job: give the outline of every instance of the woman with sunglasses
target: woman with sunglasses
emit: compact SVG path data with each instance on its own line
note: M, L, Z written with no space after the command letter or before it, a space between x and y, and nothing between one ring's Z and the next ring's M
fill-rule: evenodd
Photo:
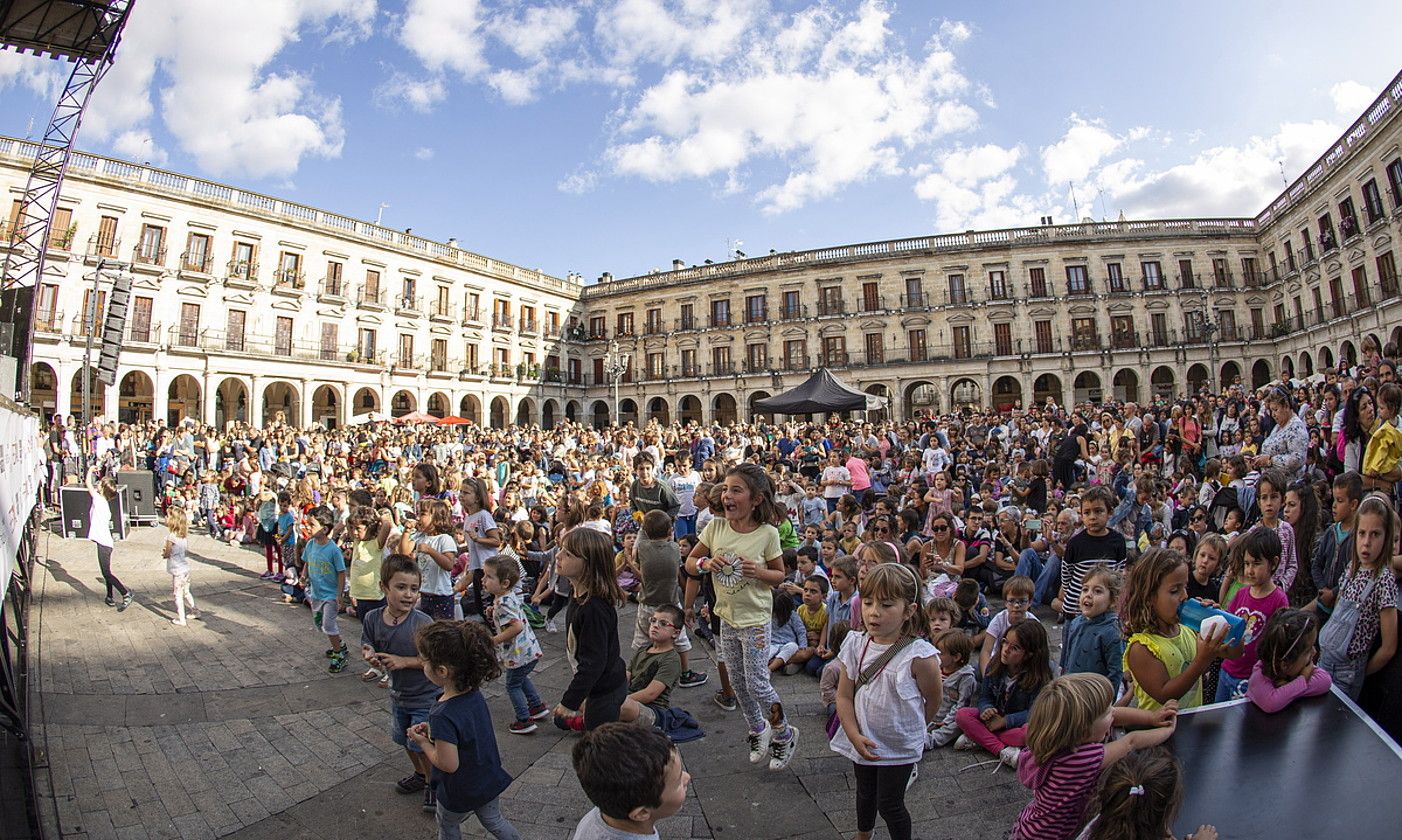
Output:
M927 579L944 573L956 581L964 574L966 545L955 534L952 516L946 513L938 513L932 518L929 529L932 535L932 539L921 546L920 561L921 575Z

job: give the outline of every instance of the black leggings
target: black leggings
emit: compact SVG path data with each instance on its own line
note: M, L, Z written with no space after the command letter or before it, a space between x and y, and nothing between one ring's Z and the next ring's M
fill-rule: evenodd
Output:
M877 766L854 763L856 782L856 797L857 831L869 832L874 829L878 811L886 824L891 840L910 840L912 831L912 819L904 803L906 789L914 764Z
M546 615L547 620L552 619L568 606L569 598L552 591L547 593L542 600L549 603L549 609Z
M584 727L586 731L591 731L604 724L619 721L621 706L628 695L626 683L622 683L614 691L601 695L589 697L584 705ZM907 815L907 827L910 819Z
M125 598L129 591L113 574L111 568L111 563L113 548L108 546L97 545L97 550L100 572L106 585L106 598L112 598L114 586Z

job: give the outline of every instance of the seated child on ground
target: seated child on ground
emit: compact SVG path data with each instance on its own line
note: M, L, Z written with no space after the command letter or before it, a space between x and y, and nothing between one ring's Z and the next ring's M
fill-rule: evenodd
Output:
M628 669L628 694L620 710L620 722L635 722L647 726L656 726L660 712L669 708L670 691L674 690L681 678L683 670L680 655L674 647L683 627L683 611L675 605L665 604L655 609L649 619L648 646L636 649Z
M1004 583L1002 591L1007 607L995 615L989 624L980 651L978 673L986 673L990 659L995 648L1007 630L1027 619L1038 620L1030 613L1031 599L1036 585L1030 578L1023 576L1014 576Z
M973 652L970 636L956 629L947 629L932 638L939 652L942 681L942 702L934 718L927 723L926 750L944 746L955 740L961 733L955 716L959 710L973 705L977 692L977 680L971 660Z

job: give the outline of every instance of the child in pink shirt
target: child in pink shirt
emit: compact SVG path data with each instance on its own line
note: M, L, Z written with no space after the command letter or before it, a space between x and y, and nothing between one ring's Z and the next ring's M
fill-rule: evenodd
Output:
M1248 682L1247 695L1259 708L1268 713L1278 712L1300 697L1326 694L1332 685L1331 675L1314 664L1318 628L1314 617L1309 611L1294 609L1280 609L1271 616L1257 646L1258 660L1254 666Z

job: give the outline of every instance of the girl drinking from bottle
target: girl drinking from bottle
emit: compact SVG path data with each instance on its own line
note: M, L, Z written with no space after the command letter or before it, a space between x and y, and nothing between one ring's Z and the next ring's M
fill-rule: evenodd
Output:
M919 607L919 582L915 573L904 564L882 563L869 571L861 597L864 631L850 633L838 655L839 673L837 712L841 727L832 740L830 748L854 762L856 777L857 839L869 840L879 811L893 840L908 840L911 836L911 819L903 798L924 751L927 720L934 720L942 698L942 681L937 650L921 637L925 622Z
M757 764L770 755L769 768L775 772L788 766L796 750L798 729L788 723L779 697L770 682L768 655L773 604L771 590L784 581L785 573L776 524L785 515L774 500L772 484L763 469L755 464L745 464L729 469L724 478L721 497L723 514L708 522L687 559L687 574L710 573L717 596L711 610L720 620L719 655L731 679L739 705L749 725L750 763Z
M1123 670L1133 677L1133 705L1142 709L1157 709L1175 699L1183 709L1197 707L1203 704L1201 677L1215 659L1225 653L1226 626L1201 639L1195 631L1179 622L1178 607L1187 599L1188 563L1181 553L1167 549L1154 548L1146 552L1128 569L1121 620L1127 641Z

